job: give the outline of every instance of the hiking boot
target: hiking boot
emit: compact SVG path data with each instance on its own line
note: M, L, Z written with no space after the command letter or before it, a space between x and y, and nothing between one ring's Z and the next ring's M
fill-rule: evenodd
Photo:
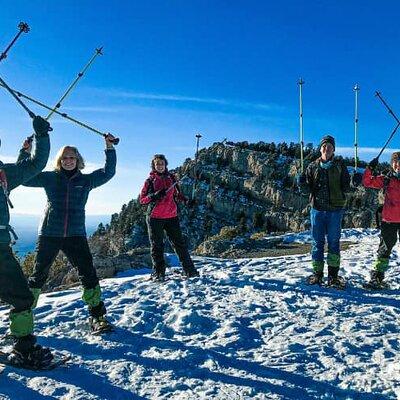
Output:
M164 282L165 280L165 272L163 272L153 271L150 278L153 281L160 282Z
M346 287L346 283L345 279L341 276L337 275L338 276L328 276L327 286L333 287L339 289L343 289Z
M315 271L308 277L307 278L307 283L310 285L314 285L318 284L319 285L323 283L323 272L321 271Z
M36 344L26 351L19 351L14 347L12 351L8 357L8 359L12 364L23 367L28 367L32 369L43 369L52 364L53 356L50 349Z
M184 275L188 278L197 277L201 276L200 275L197 269L193 267L194 268L189 269L184 271Z
M109 332L113 330L113 325L108 321L104 315L102 316L96 317L90 316L89 321L92 333L96 334L105 332Z
M328 266L328 277L327 286L335 287L336 288L340 289L344 289L346 285L346 282L344 278L338 275L339 269L340 268L336 267Z
M370 274L370 278L369 282L364 286L371 289L380 289L386 287L384 280L384 272L373 270Z

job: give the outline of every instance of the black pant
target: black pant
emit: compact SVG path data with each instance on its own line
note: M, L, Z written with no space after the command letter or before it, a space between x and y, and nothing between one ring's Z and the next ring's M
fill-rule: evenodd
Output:
M93 265L93 261L88 244L86 236L76 236L63 238L59 237L39 236L36 248L37 252L35 265L33 273L29 279L29 286L33 288L42 288L46 281L49 273L50 267L61 249L73 266L78 270L78 274L84 288L89 289L95 288L99 283L96 271Z
M396 243L399 237L400 240L400 223L389 223L382 221L381 224L381 229L380 242L378 250L378 258L389 258L392 250Z
M30 310L34 300L33 296L28 286L26 278L20 265L13 254L11 247L7 244L0 244L0 299L12 306L11 312L15 312L15 313L23 311Z
M147 223L149 236L151 247L151 254L153 266L157 273L165 273L164 246L164 231L166 232L168 239L169 239L174 250L178 256L184 270L187 272L191 271L195 269L193 262L191 258L185 241L182 235L178 217L162 219L147 217Z

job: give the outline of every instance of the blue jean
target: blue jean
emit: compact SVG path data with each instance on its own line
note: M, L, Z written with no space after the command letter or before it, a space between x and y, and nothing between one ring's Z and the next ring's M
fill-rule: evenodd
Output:
M323 266L324 256L325 237L327 237L328 249L328 265L337 267L340 265L331 265L329 260L333 260L332 264L338 264L340 259L340 247L341 225L344 212L344 209L332 211L319 211L313 208L311 210L311 223L312 245L311 253L313 262L322 263Z

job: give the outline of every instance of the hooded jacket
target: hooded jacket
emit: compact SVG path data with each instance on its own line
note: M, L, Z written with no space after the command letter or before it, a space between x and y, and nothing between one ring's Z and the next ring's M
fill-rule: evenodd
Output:
M374 176L369 168L366 168L363 177L362 183L366 188L381 189L385 189L384 205L382 211L382 221L390 223L400 223L400 180L393 176L389 178L383 175Z
M143 205L149 205L148 210L148 215L153 218L158 218L163 219L176 217L178 212L177 207L177 201L183 202L187 201L186 197L181 193L178 183L170 190L166 193L165 197L156 201L152 200L151 195L152 194L160 190L169 188L176 183L176 177L167 170L161 174L155 171L152 171L149 177L145 182L141 190L140 197L140 203Z
M85 219L85 206L88 199L89 192L93 189L102 185L108 181L115 175L116 163L116 154L115 149L105 149L106 159L104 168L96 170L89 174L83 174L79 171L69 177L62 171L46 171L39 174L35 177L24 184L24 186L33 187L43 187L47 196L47 202L44 215L39 230L39 235L57 237L86 236Z

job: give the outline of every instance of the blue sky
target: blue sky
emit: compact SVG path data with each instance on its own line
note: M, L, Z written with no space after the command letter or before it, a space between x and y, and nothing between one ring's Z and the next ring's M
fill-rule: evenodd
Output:
M65 100L63 110L102 131L111 131L122 139L117 149L119 161L117 177L92 193L87 208L88 214L106 214L119 211L121 206L137 195L148 172L149 159L153 153L166 153L173 168L194 154L196 132L203 133L202 145L207 146L224 138L235 141L298 141L298 77L304 77L304 141L317 143L321 135L329 132L337 138L338 153L352 154L354 122L354 83L360 84L359 113L359 133L362 158L369 159L376 155L394 126L394 121L374 96L375 90L380 90L390 105L400 113L400 96L398 75L400 30L398 20L400 5L394 1L146 1L13 1L0 0L0 50L4 49L16 32L19 21L29 22L32 31L20 38L0 68L0 76L12 86L51 105L55 103L92 55L96 47L104 45L104 56L98 58L70 96ZM0 159L12 160L25 136L31 131L29 118L8 94L2 90L0 94L0 136L2 140ZM54 117L52 139L52 159L61 145L76 144L92 169L103 164L103 142L101 137ZM17 189L13 197L17 212L41 214L45 197L39 189ZM398 149L400 132L389 147ZM34 112L44 113L32 105Z

